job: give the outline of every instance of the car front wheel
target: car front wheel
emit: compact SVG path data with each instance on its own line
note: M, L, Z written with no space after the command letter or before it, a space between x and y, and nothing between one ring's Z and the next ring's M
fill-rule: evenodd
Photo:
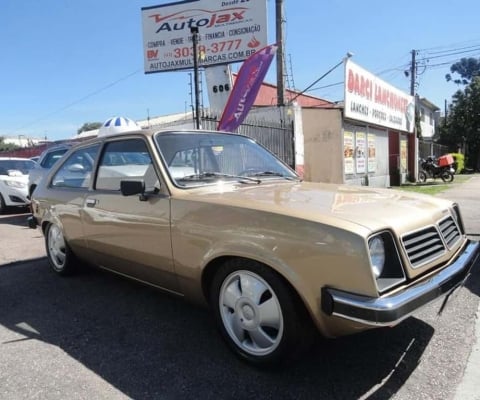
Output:
M281 363L301 354L309 340L307 340L311 326L306 320L306 312L297 297L281 278L274 271L259 263L249 260L232 260L222 266L217 272L213 280L210 300L219 330L229 346L242 358L254 364L260 365Z
M49 263L53 270L60 275L69 275L74 272L76 265L75 257L65 240L63 233L59 226L55 224L49 224L45 233L46 249Z
M2 196L2 194L0 194L0 214L3 214L6 210L6 205L4 200Z

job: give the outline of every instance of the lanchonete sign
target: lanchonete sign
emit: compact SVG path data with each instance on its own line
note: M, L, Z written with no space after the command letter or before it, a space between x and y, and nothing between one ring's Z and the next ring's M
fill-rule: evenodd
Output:
M260 49L267 45L267 16L265 0L251 0L247 1L233 0L228 1L212 0L192 0L168 4L142 8L144 67L145 73L149 73L193 68L193 52L191 28L198 28L199 34L198 52L200 65L205 66L243 61Z
M414 120L415 108L414 97L407 94L380 79L351 61L347 60L345 64L345 117L351 119L362 121L367 123L395 129L411 133L414 129Z

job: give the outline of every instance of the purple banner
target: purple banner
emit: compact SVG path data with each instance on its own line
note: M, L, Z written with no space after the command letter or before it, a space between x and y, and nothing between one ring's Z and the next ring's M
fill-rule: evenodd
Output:
M234 131L244 120L254 102L266 74L277 49L277 45L270 45L258 51L245 60L238 74L233 88L226 105L224 111L217 129L230 132Z

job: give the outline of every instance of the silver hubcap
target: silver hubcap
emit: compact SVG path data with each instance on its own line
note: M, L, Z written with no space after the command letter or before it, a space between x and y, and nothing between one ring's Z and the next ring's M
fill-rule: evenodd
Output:
M50 258L54 265L55 269L60 270L64 268L66 257L66 251L64 238L62 233L59 227L53 224L48 231L48 250Z
M225 280L220 290L219 303L222 321L231 339L243 350L252 355L267 355L271 353L278 347L283 335L283 320L282 311L278 299L270 285L260 276L250 271L242 270L230 274Z

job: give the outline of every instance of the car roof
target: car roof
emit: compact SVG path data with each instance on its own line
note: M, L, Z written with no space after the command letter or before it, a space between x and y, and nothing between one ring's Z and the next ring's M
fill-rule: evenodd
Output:
M100 141L106 138L118 138L127 136L132 135L136 135L140 134L146 136L152 136L156 134L180 134L178 135L195 133L198 134L226 134L239 136L243 136L243 135L235 133L212 130L197 129L193 128L189 129L177 129L171 128L155 129L149 128L147 129L141 129L127 132L115 133L89 139L90 140L74 143L76 144L89 142Z
M0 161L8 160L12 160L14 161L16 160L21 161L25 160L32 161L30 158L22 157L0 157Z
M56 151L54 150L62 149L66 148L67 149L80 142L73 141L71 142L66 142L52 145L46 148L43 152L43 153L51 151Z
M246 136L241 134L221 131L197 129L193 128L189 129L180 129L170 128L156 129L149 128L145 129L141 129L127 132L114 133L97 137L90 138L86 140L78 141L73 143L73 149L74 149L96 143L102 143L105 141L113 139L118 139L124 137L129 137L141 135L145 137L151 137L157 134L169 134L182 135L195 133L196 134L219 134L217 135L225 134L233 136Z

